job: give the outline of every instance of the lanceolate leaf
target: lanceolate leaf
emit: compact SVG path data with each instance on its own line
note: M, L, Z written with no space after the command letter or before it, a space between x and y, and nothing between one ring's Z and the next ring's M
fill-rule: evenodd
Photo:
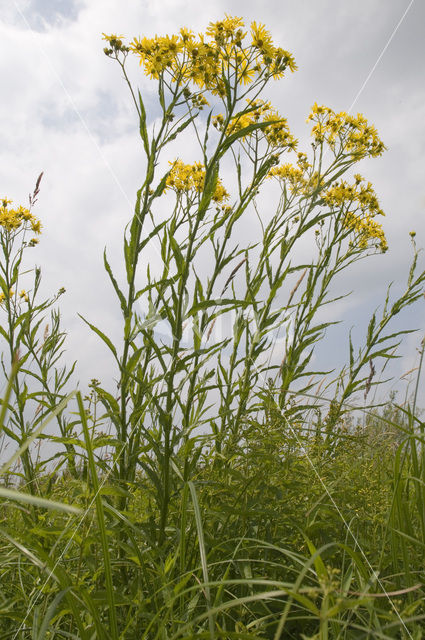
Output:
M97 334L108 347L113 354L115 358L119 365L119 362L117 354L116 349L111 340L99 329L89 322L80 314L78 314L83 321Z
M114 276L113 275L112 271L106 256L106 247L104 250L104 265L107 272L113 285L115 291L120 301L122 311L125 316L127 313L127 306L124 294L122 293Z

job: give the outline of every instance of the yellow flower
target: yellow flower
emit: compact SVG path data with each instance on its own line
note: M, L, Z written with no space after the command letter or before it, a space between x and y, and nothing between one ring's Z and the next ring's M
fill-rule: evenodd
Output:
M237 82L246 85L251 83L254 79L257 73L255 66L251 64L249 56L245 52L241 52L236 57L236 62Z
M107 41L111 48L116 50L117 51L122 50L124 47L122 39L124 37L121 35L112 34L108 35L102 32L102 39L106 41Z
M40 221L34 218L31 221L31 227L33 232L39 234L41 233L41 228L42 226Z
M5 295L3 292L0 292L0 304L2 303L6 300L6 296ZM13 289L10 289L9 292L9 298L12 298L14 294L14 293Z
M280 64L282 63L287 67L293 72L297 70L297 66L295 62L294 56L289 52L279 47L275 51L276 60L276 64Z
M307 119L307 122L315 118L314 117L314 116L319 115L326 113L327 109L326 107L317 105L317 103L315 102Z
M3 292L0 292L0 304L2 303L6 300L6 296L5 295ZM9 298L12 298L14 294L14 293L13 289L10 289L9 292Z
M8 231L13 231L19 228L22 224L22 218L16 210L12 210L3 209L0 213L0 226L2 226Z
M213 116L212 120L213 124L214 127L220 130L223 128L224 120L224 116L221 114L216 115L218 116Z
M253 80L255 76L256 72L254 68L250 67L248 63L246 63L243 67L240 73L239 78L241 82L245 85L250 84Z
M194 36L193 32L184 27L182 28L181 28L179 32L183 43L185 43L188 41L193 40Z
M18 206L20 207L16 210L16 214L24 220L29 221L33 219L33 217L29 209L25 208L26 207Z
M251 23L252 45L265 57L273 58L275 52L275 48L270 34L266 29L264 24L259 23L258 25L255 21Z

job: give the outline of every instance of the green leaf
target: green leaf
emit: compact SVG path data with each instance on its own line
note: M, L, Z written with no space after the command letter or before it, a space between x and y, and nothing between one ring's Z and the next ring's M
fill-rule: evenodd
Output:
M32 494L28 494L20 491L8 489L0 487L0 497L8 500L12 500L29 504L39 507L54 510L61 511L72 514L81 514L81 509L74 506L43 498Z
M117 486L118 485L112 486L105 486L105 485L100 487L99 492L100 495L109 496L113 496L124 497L128 498L132 497L132 494L121 487Z
M113 274L110 266L106 256L106 249L105 247L103 256L104 258L104 265L119 299L120 300L121 308L125 316L127 313L127 306L126 301L124 295L119 288L118 284Z
M174 237L175 236L170 236L169 239L178 271L181 272L184 266L185 262L185 260L183 254L177 241Z
M274 122L279 122L277 119L276 121L264 122L260 122L251 124L228 136L224 142L221 150L219 156L220 159L228 149L232 146L234 142L247 136L257 130L263 130L269 127Z
M237 300L233 298L218 298L220 299L207 300L201 301L195 305L193 305L187 314L188 317L193 315L197 313L198 311L218 306L223 306L228 305L232 307L240 307L245 308L250 306L250 302L243 300Z
M66 589L62 590L58 593L50 604L48 608L43 617L42 623L38 631L36 637L35 635L36 640L44 640L52 619L54 615L59 604L70 589L70 586Z
M99 329L86 320L81 314L78 314L81 319L98 335L109 348L113 354L118 364L119 364L119 361L117 355L116 349L115 347L109 338Z
M329 619L333 618L341 612L343 611L355 609L360 606L367 605L371 601L371 597L364 597L352 599L345 599L340 601L336 604L327 610L326 614Z
M167 224L167 220L166 220L161 223L157 225L149 235L139 243L138 251L140 254L140 252L148 243L153 237L157 236L163 227Z
M130 375L137 365L144 350L143 346L142 348L137 349L132 355L127 362L125 369L125 374Z
M317 575L321 584L329 580L328 572L324 563L319 553L313 543L305 536L304 536L310 552L312 556Z
M148 156L149 154L149 141L146 123L146 113L140 90L138 90L139 107L140 111L139 129L140 135L143 141L145 151Z
M219 163L215 162L212 166L208 168L206 172L204 188L199 206L198 213L202 218L204 214L208 208L210 204L215 191L218 180L219 168Z
M160 197L163 193L165 189L168 176L169 176L172 170L171 168L163 177L158 185L155 190L151 198L151 201L156 198ZM162 227L163 225L165 223L162 223Z
M4 428L4 423L8 406L9 400L12 392L14 379L18 372L20 367L19 359L15 359L12 365L11 373L10 373L4 397L0 401L1 410L0 411L0 434L3 429L6 431Z
M195 514L196 527L197 527L198 540L203 576L205 587L205 592L210 634L211 640L214 640L215 635L214 632L214 618L211 612L212 607L211 600L211 596L209 584L209 580L207 560L203 530L202 519L198 500L195 487L193 482L189 481L188 484L190 491Z
M167 137L163 144L166 144L175 139L178 135L180 133L199 115L197 112L185 121Z

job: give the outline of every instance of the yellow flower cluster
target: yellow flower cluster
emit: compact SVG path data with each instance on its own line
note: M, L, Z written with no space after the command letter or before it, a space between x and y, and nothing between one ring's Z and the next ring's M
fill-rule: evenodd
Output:
M180 159L170 163L172 168L166 182L166 187L173 189L177 194L184 193L194 192L199 194L203 191L205 179L205 166L201 163L196 161L193 165L185 164ZM224 187L220 179L218 179L212 199L215 203L220 203L229 198L229 194Z
M233 17L226 14L224 20L209 23L205 35L201 34L197 37L192 31L182 27L177 35L148 38L135 38L128 48L124 45L121 36L103 34L103 38L110 46L103 51L108 55L121 51L126 52L130 50L138 56L146 74L154 79L167 72L174 81L191 81L201 88L223 97L226 95L226 83L232 78L232 84L249 84L261 75L276 78L282 77L287 68L294 72L297 66L291 53L273 44L271 36L264 25L252 22L248 42L243 20L239 17Z
M355 182L352 186L343 180L319 194L322 200L331 210L344 211L343 225L357 234L359 248L366 248L371 240L376 242L383 253L389 248L381 225L373 219L378 215L385 215L379 204L376 194L370 182L366 183L360 174L354 176ZM315 171L311 176L306 173L311 166L308 162L305 154L299 152L297 166L285 164L271 168L267 177L274 177L288 185L291 192L297 195L301 194L311 196L313 191L320 192L321 187L319 174Z
M368 124L367 120L360 112L356 117L343 112L336 113L330 108L323 106L319 106L315 102L306 122L312 121L316 123L312 130L312 134L317 143L327 142L333 150L347 152L355 159L360 159L369 156L373 157L380 156L386 148L380 139L374 126Z
M29 302L29 297L26 291L22 290L19 294L19 297L27 302ZM5 301L6 297L4 293L0 291L0 304L1 304ZM14 295L14 290L10 289L9 293L9 297L12 298Z
M306 192L317 187L318 183L318 175L316 172L312 177L307 177L306 174L311 166L307 159L307 155L301 151L297 155L298 158L296 167L289 163L274 167L269 172L267 178L276 177L279 181L283 181L289 185L290 190L294 193Z
M323 201L332 209L347 207L344 220L344 225L359 235L359 246L365 248L368 244L369 240L377 240L382 252L386 251L388 247L382 226L374 220L375 216L380 215L385 215L379 204L376 194L370 182L365 183L361 175L357 174L354 177L356 182L352 185L342 180L322 194Z
M356 182L352 185L348 184L346 181L342 180L322 194L322 198L326 204L333 208L347 204L350 206L356 202L358 207L363 213L374 216L377 215L385 215L379 204L377 197L371 182L365 183L361 175L357 174L354 177Z
M297 141L290 132L288 125L287 119L280 116L278 112L272 108L271 103L260 100L251 101L247 100L251 107L250 109L232 118L226 129L226 134L229 135L240 131L245 128L258 123L264 123L267 125L263 129L264 136L271 147L276 148L292 150L296 149ZM214 125L218 130L223 130L224 124L224 118L221 113L212 119ZM243 136L242 141L258 132L258 129L254 129Z
M302 190L305 188L307 182L304 176L304 172L301 168L293 166L292 164L285 164L278 166L271 169L267 177L275 177L288 183L291 190L294 192Z
M353 212L348 211L343 222L345 226L355 232L358 236L359 248L367 248L370 240L376 240L378 245L382 252L387 251L388 247L387 241L382 226L370 217L366 216L357 215Z
M27 228L30 228L34 233L41 234L41 223L27 208L20 206L15 209L10 209L8 205L12 203L12 201L5 198L0 199L0 227L2 227L9 232L20 229L26 223L28 224Z
M0 304L1 304L5 301L6 297L4 293L2 292L0 292ZM12 298L14 294L14 293L13 289L10 289L9 293L9 297Z

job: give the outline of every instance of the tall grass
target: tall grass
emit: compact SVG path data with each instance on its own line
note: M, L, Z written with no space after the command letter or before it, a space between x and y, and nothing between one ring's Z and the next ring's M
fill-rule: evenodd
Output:
M106 381L92 380L86 397L72 390L73 367L61 366L65 338L56 304L58 295L39 303L40 269L35 270L34 285L17 293L27 275L22 270L23 254L37 242L26 237L41 230L33 211L40 188L41 175L27 207L12 208L5 199L0 212L2 337L7 345L1 361L6 385L0 413L3 442L17 447L2 467L0 625L1 638L161 639L194 638L422 638L424 628L425 470L423 427L417 408L417 385L412 404L363 405L364 421L356 419L356 400L378 385L376 366L385 367L409 329L396 331L391 320L423 295L425 271L418 271L418 253L412 233L413 257L404 292L393 299L390 289L368 324L364 344L356 347L349 338L349 362L338 375L310 370L315 347L335 322L323 319L335 278L355 262L388 249L384 233L376 218L382 213L372 185L351 170L363 158L380 156L385 148L376 131L364 118L314 105L308 119L313 122L311 155L299 152L286 120L261 97L268 84L296 68L292 54L274 45L264 26L253 23L248 36L240 19L229 17L209 25L203 41L184 29L174 38L135 39L129 47L117 35L107 36L105 53L119 64L135 105L147 167L123 241L126 280L120 283L104 253L104 265L122 313L122 339L118 344L88 317L84 320L110 351L113 365ZM147 115L142 95L131 84L125 63L133 53L159 89L157 111ZM180 149L191 130L199 144L199 159L188 165L181 158L164 165L165 147L178 140ZM57 421L56 436L44 431L50 420ZM148 262L153 247L159 252L155 265ZM41 456L43 439L53 453ZM117 393L110 391L111 380L118 380ZM250 226L257 213L258 228Z

